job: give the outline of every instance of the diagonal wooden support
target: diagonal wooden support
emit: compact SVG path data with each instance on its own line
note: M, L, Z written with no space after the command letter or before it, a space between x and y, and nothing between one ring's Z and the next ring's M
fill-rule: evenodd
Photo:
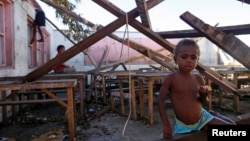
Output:
M242 2L243 3L250 4L250 0L236 0Z
M136 20L134 19L129 22L129 24L139 31L141 32L169 51L173 53L174 47L174 45L169 42L161 37L160 35L154 32L147 28ZM201 70L203 75L209 78L218 85L225 89L229 90L235 94L236 90L235 91L236 86L234 86L233 82L231 85L227 85L227 83L232 83L226 80L218 80L214 78L217 78L213 76L211 72L213 72L213 70L204 67L199 63L197 67L197 68L200 72ZM108 5L105 0L94 0L92 1L96 1L96 3L101 5L104 8L116 16L119 17L124 15L124 12L120 10L117 10L117 8L113 8ZM226 83L224 82L227 81ZM230 87L233 86L235 87Z
M94 73L94 74L98 74L100 71L101 64L102 64L105 57L106 57L108 50L107 52L108 48L106 47L101 58L99 63L98 64Z
M214 27L207 24L187 11L187 12L184 13L179 17L183 20L196 30L200 32L211 41L223 50L229 54L238 61L243 64L246 68L250 69L250 57L249 59L250 53L250 48L244 43L232 34L226 34L223 32L219 30Z
M66 108L68 108L68 106L64 101L59 98L53 93L48 90L49 89L41 89L41 90L52 98L56 100L59 104Z

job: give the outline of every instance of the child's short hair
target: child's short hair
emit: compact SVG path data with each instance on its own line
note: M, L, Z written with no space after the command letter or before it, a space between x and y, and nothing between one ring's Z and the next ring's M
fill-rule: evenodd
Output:
M57 48L58 53L61 48L65 48L64 45L58 45Z
M181 39L183 40L179 41L174 50L173 55L176 56L179 52L181 48L181 47L188 46L193 46L198 50L198 54L200 57L200 49L198 45L194 40L190 39Z

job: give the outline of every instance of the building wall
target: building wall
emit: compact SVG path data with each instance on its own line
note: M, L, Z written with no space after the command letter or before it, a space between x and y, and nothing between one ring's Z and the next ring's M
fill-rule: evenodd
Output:
M14 0L13 3L14 4L13 9L13 36L14 48L13 52L14 56L14 63L13 68L1 68L0 71L0 77L15 76L23 76L27 74L34 69L28 69L28 59L29 39L28 35L29 33L27 20L28 22L28 16L29 16L34 19L35 17L35 10L33 6L28 1L18 0ZM47 32L53 37L53 30L51 26L50 26L47 22L45 27ZM53 40L51 40L52 42L53 44Z
M13 37L12 37L14 51L13 49L13 59L14 57L13 64L14 62L13 67L3 68L0 69L0 77L22 76L24 76L33 70L28 68L28 57L29 43L29 39L28 35L29 33L27 20L28 22L28 16L30 16L33 20L35 17L35 10L33 6L28 2L23 0L13 0L13 17L12 21L13 25L12 24L13 32ZM53 39L53 29L47 22L45 27L44 27ZM8 117L11 116L11 106L6 106L7 114ZM0 123L2 120L2 113L3 109L1 105L0 107ZM53 41L55 40L51 40L51 43L47 44L50 49L50 44L55 42ZM0 91L0 101L2 98L2 94ZM10 95L10 91L7 91L7 97L9 93Z

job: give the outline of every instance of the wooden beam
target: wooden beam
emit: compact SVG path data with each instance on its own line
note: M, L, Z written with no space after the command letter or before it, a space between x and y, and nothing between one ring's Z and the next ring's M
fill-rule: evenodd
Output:
M201 20L193 15L189 12L188 11L184 13L179 17L183 20L188 24L199 32L201 33L211 41L238 61L242 64L247 68L250 69L250 57L249 59L250 54L250 50L249 46L248 46L236 37L234 35L230 34L229 35L219 30L215 27L209 25L205 23Z
M243 3L250 4L250 0L236 0L242 2Z
M100 71L101 63L102 65L103 61L107 54L107 49L108 51L107 45L106 47L99 62L96 68L95 73L96 74L98 74Z
M169 51L173 53L174 49L174 45L169 42L161 37L160 35L152 31L144 26L136 20L134 19L129 22L129 24L139 31L141 32L156 42ZM230 85L227 85L227 83L232 83L230 82L224 83L228 80L221 80L215 79L216 77L211 74L213 73L208 73L214 71L208 68L203 67L203 65L198 64L197 68L199 71L203 71L202 74L207 77L211 79L213 82L213 79L215 83L225 89L227 89L234 93L234 95L236 91L235 87L230 87L233 86L234 86L234 84ZM108 12L110 12L115 15L119 17L123 15L124 12L122 11L117 11L114 9ZM105 4L104 0L100 0L96 3L102 3L103 7L107 10L111 8L113 8L108 6L110 5ZM115 13L112 13L113 12Z
M167 38L178 38L195 37L204 37L204 34L201 33L196 31L197 30L177 30L175 31L165 31L157 32L160 36L166 39ZM250 24L243 24L245 25L241 25L229 26L217 27L218 30L220 30L225 33L228 34L240 35L245 34L250 34Z
M139 15L141 19L142 24L146 27L150 29L151 29L151 22L149 16L148 10L147 8L146 1L144 0L135 0L139 14Z

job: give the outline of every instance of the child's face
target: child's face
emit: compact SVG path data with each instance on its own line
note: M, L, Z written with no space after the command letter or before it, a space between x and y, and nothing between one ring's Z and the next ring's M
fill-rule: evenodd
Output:
M65 50L65 48L60 48L59 51L59 53L63 53Z
M193 46L183 46L185 47L181 47L175 59L176 62L179 68L179 70L186 71L186 72L190 72L195 69L195 68L197 65L199 58L199 51Z

